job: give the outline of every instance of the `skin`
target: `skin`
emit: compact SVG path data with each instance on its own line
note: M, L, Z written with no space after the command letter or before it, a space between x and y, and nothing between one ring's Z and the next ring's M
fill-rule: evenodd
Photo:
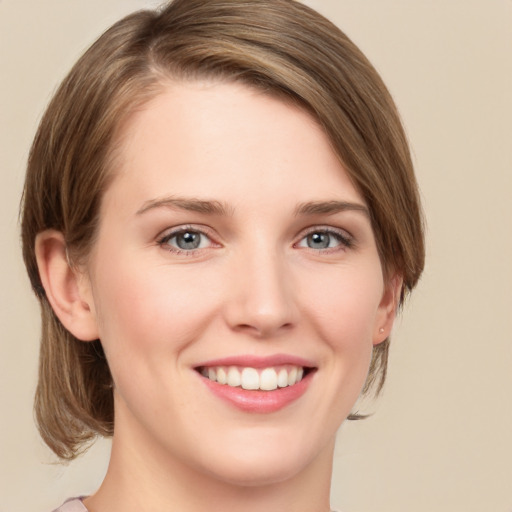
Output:
M38 235L37 252L42 279L54 309L65 326L83 341L101 338L115 383L115 430L109 471L99 491L84 502L91 512L118 510L172 510L286 510L322 512L329 510L329 487L336 430L351 411L366 379L373 346L390 335L401 281L397 278L384 279L366 206L331 148L326 135L310 115L295 107L239 84L211 82L170 83L165 90L130 119L121 138L120 155L114 179L103 197L98 237L82 272L68 268L62 236L52 230ZM270 414L242 411L212 394L195 368L205 361L240 355L268 356L286 354L307 359L316 368L305 393L290 405ZM197 250L179 250L174 232L184 227L200 236L201 244ZM337 201L351 205L331 212L303 205ZM312 243L312 233L322 234L329 246L323 249Z

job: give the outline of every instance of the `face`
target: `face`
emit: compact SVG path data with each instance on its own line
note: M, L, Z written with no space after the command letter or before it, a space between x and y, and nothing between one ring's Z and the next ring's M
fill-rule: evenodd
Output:
M228 482L248 484L279 481L307 470L315 460L330 459L336 430L349 413L365 381L374 344L386 338L394 302L385 284L366 205L329 145L324 133L310 116L299 109L239 84L193 82L174 84L131 118L123 134L115 177L103 198L99 233L88 262L88 301L111 369L115 385L116 426L113 442L170 464L177 464Z

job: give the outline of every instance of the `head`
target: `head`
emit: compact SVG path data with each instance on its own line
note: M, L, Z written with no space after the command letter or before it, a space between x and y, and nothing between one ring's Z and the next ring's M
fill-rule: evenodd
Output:
M183 83L206 80L241 84L299 109L313 117L329 139L330 145L367 207L384 276L397 276L400 282L399 300L401 304L420 278L424 260L423 232L420 204L407 142L395 105L376 71L353 43L335 26L305 5L289 0L176 0L158 11L141 11L129 16L109 28L77 62L58 90L43 117L30 153L22 209L23 254L29 275L43 314L39 382L36 397L36 414L42 436L55 453L62 458L73 458L84 443L97 435L112 435L114 424L112 378L100 340L78 338L65 329L51 307L42 283L36 256L36 236L50 229L62 234L70 267L85 265L97 238L102 199L115 178L123 130L134 114L165 91L170 81ZM368 376L363 392L380 391L385 380L389 338L374 347Z

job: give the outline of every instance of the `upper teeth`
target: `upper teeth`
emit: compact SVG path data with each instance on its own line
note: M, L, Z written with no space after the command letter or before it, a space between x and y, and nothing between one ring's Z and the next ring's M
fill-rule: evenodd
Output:
M268 391L293 385L302 380L304 371L302 367L288 365L277 368L272 367L259 369L248 367L241 368L234 366L225 367L225 366L202 368L201 373L209 379L216 382L234 387L241 387L247 390L264 390Z

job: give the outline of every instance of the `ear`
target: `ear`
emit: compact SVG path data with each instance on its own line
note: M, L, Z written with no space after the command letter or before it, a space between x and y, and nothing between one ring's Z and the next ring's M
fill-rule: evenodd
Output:
M93 303L90 282L86 274L71 266L68 258L66 244L62 233L55 230L46 230L36 235L35 250L39 273L48 300L53 310L65 328L78 339L85 341L95 340L99 337Z
M375 346L388 338L392 329L396 315L402 289L403 281L402 275L394 274L385 285L383 294L376 317L376 322L374 326L373 343Z

